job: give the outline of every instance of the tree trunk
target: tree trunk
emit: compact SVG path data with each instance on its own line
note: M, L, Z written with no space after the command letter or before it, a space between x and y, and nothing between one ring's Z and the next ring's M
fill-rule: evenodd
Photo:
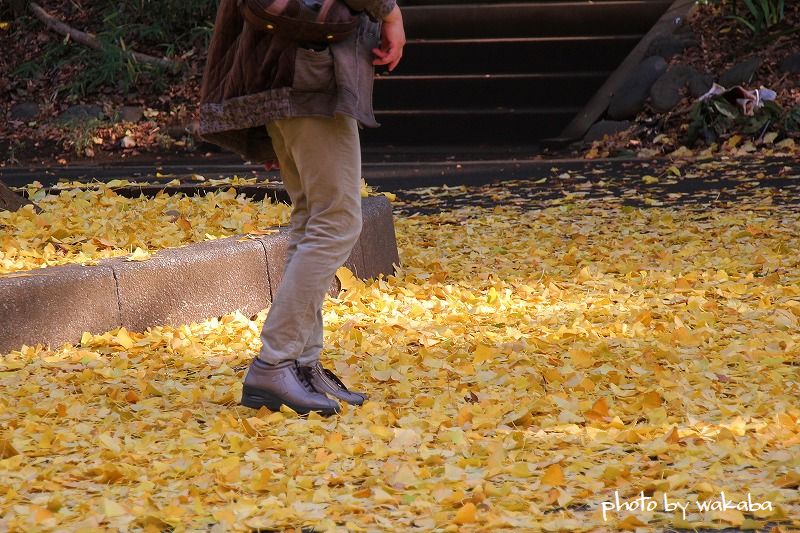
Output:
M19 195L10 189L0 180L0 210L16 211L25 205L33 203Z

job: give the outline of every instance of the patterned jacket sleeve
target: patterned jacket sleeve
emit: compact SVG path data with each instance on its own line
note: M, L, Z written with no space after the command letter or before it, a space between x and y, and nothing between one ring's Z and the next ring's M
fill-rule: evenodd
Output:
M388 15L394 8L396 4L396 0L344 0L347 5L352 9L356 11L366 11L372 19L379 21Z

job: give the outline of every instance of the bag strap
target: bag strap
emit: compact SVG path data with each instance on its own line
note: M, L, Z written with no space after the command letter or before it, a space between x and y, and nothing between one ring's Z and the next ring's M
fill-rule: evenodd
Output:
M251 9L247 0L239 0L240 4L240 11L246 21L260 30L266 30L270 31L275 29L274 25L255 14L255 12Z

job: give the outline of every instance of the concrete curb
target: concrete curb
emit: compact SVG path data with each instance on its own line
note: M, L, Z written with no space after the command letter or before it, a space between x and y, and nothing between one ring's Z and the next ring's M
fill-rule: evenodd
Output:
M257 238L233 237L159 251L149 261L137 262L114 259L102 261L96 266L65 265L0 276L0 353L5 353L25 345L43 344L56 347L64 343L78 343L84 331L99 334L123 326L132 331L143 331L152 326L185 324L236 311L251 316L264 309L279 285L285 264L289 233L283 229L278 233ZM361 236L345 265L363 280L392 274L399 259L390 203L384 196L363 198L363 228ZM329 291L333 295L338 294L339 287L336 278Z
M76 265L67 265L18 274L0 276L0 349L2 353L18 348L24 344L34 344L38 342L53 344L79 340L83 331L101 332L116 328L121 324L116 285L113 269L108 266L85 267Z

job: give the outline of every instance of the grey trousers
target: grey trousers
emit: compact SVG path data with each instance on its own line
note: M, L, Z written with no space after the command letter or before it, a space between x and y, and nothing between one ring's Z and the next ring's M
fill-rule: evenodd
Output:
M319 360L323 344L322 305L336 271L347 259L360 235L362 224L360 185L361 171L360 143L356 119L337 114L335 118L303 117L277 120L269 123L267 128L280 164L282 178L293 205L291 217L287 261L282 280L275 295L261 334L262 348L258 357L266 363L275 364L288 360L297 360L300 365L310 365Z

